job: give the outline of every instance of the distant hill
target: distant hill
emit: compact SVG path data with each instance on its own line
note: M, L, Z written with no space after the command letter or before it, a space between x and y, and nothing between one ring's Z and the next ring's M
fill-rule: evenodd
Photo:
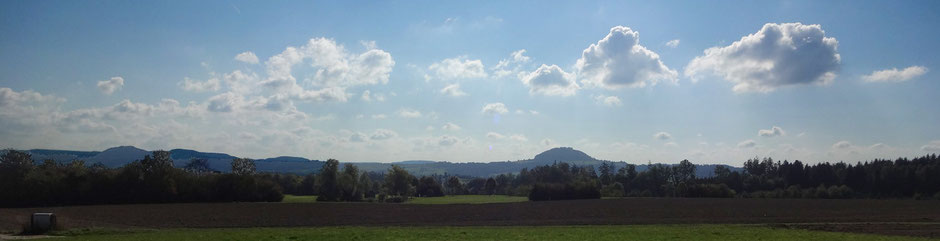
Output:
M27 150L36 162L49 159L62 163L67 163L77 160L84 160L87 165L91 165L95 163L101 163L110 168L120 167L132 162L142 159L151 152L131 146L118 146L100 152L94 151L76 151L40 149ZM255 160L257 172L266 172L306 174L317 172L324 165L320 161L297 157L282 156L278 157ZM237 157L223 153L200 152L186 149L174 149L169 151L175 167L183 167L193 159L207 159L210 169L222 172L229 172L231 168L231 161Z
M151 152L131 146L121 146L110 148L101 152L96 155L85 160L87 164L101 163L108 167L119 167L136 160L140 160L144 158L144 156L151 154Z
M523 168L531 168L563 162L580 166L592 166L596 169L604 162L609 162L617 169L626 166L627 162L613 162L596 159L581 151L568 147L559 147L548 150L536 155L533 159L483 163L456 163L448 162L410 161L395 163L355 163L362 171L384 172L394 165L398 165L415 175L425 175L442 174L485 177L506 173L517 173ZM696 176L703 177L713 176L714 170L717 165L696 165ZM637 165L637 171L644 171L648 169L648 164ZM741 168L725 165L721 165L727 167L733 171L742 171Z
M423 160L412 160L389 163L355 163L361 171L385 172L393 165L398 165L415 175L421 176L426 175L442 174L482 177L487 177L505 173L517 173L523 168L529 168L563 162L580 166L592 166L596 169L604 162L609 162L617 169L626 166L626 162L611 162L594 158L584 152L568 147L559 147L550 149L536 155L532 159L483 163L458 163ZM29 150L35 161L50 159L65 163L75 160L85 160L88 165L99 162L109 167L119 167L140 159L152 152L130 146L122 146L108 149L102 152L88 151L74 151L39 149ZM255 160L257 172L307 174L318 172L325 162L298 157L281 156ZM181 149L172 149L169 154L175 166L180 167L184 166L192 159L199 158L208 160L210 168L222 172L229 172L231 168L231 161L235 156L223 153L200 152L195 150ZM703 177L711 177L716 165L696 165L696 176ZM644 171L648 169L648 164L637 165L637 171ZM740 168L724 165L734 171L743 171Z

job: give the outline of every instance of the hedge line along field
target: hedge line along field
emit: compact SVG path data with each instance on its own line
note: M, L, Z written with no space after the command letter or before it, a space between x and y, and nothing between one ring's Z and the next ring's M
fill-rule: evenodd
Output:
M504 195L451 195L453 196L431 197L418 197L410 199L407 203L410 204L475 204L498 203L524 202L529 201L527 197L512 196Z
M288 195L284 195L284 197L281 202L286 203L315 203L317 200L317 196L311 196L313 195L306 196Z
M872 240L885 241L928 240L923 238L814 231L795 229L777 229L763 226L743 225L647 225L613 226L597 225L593 226L560 226L468 227L329 227L307 228L254 228L224 229L176 229L95 234L79 234L62 238L52 238L43 240L75 241L96 240L106 241L113 240L192 241L215 240L244 240L248 241L265 240L475 240L573 240L715 240L728 241L743 240L764 240L768 241L781 240L827 241L839 240L867 241Z
M368 226L434 227L453 226L548 226L593 225L678 224L762 224L785 229L801 229L940 237L940 202L933 200L836 200L814 199L707 199L677 198L627 198L615 199L496 203L482 204L439 204L435 205L372 203L206 203L77 206L40 208L0 209L0 230L18 230L33 212L56 212L63 227L74 229L87 228L142 229L217 228Z

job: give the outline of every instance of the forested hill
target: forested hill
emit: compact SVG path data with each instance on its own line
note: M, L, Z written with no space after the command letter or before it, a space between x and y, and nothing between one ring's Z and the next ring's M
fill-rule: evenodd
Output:
M438 161L417 160L388 163L369 162L365 163L355 163L361 170L384 173L393 165L399 165L412 174L422 176L428 175L443 174L479 177L487 177L505 173L515 173L524 168L530 169L537 166L550 165L557 162L564 162L574 165L599 167L601 163L609 161L599 160L581 151L568 147L560 147L544 151L536 155L531 159L512 161L503 161L484 163L458 163ZM37 149L28 150L35 161L39 162L43 160L50 159L65 163L75 160L84 160L88 166L98 162L112 168L119 167L131 162L142 159L151 152L131 146L113 147L101 152L89 152ZM258 172L292 173L303 174L318 172L324 162L298 157L281 156L273 158L255 159ZM206 159L211 169L222 172L228 172L231 167L231 161L237 157L223 153L213 153L184 149L172 149L170 154L175 166L181 167L187 164L191 159ZM713 170L718 165L697 165L696 176L703 177L709 177L713 175ZM617 169L626 166L627 162L609 162ZM637 171L645 171L649 165L637 165ZM741 168L727 166L733 171L741 171Z
M363 171L385 172L393 165L399 165L409 172L416 175L426 175L441 174L483 177L487 177L505 173L515 173L524 168L531 169L535 167L564 162L572 165L585 166L592 166L596 169L604 162L610 162L617 170L627 165L624 161L614 162L596 159L581 151L568 147L559 147L548 150L536 155L532 159L483 163L422 162L415 164L408 164L412 162L394 163L354 163ZM714 175L714 170L717 165L696 165L696 177L710 177ZM643 164L636 167L637 171L641 172L648 169L648 164ZM723 165L734 171L739 172L744 169L731 166Z

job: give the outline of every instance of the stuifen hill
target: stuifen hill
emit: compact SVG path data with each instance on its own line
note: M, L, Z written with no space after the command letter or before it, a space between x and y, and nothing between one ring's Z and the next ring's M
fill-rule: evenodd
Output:
M599 167L604 161L612 164L618 169L626 165L624 161L614 162L597 159L583 152L570 147L559 147L550 149L536 155L531 159L482 163L458 163L442 161L413 160L388 163L367 162L361 163L355 163L362 171L385 172L393 165L398 165L415 175L455 175L481 177L486 177L506 173L514 173L524 168L529 168L563 162L574 165ZM27 151L32 154L35 161L50 159L60 162L65 163L75 160L83 160L88 164L101 163L108 167L119 167L131 162L142 159L151 152L131 146L121 146L107 149L101 152L90 152L36 149ZM323 162L299 157L282 156L255 160L257 170L261 172L306 174L316 172L322 167ZM208 160L211 169L222 172L228 172L231 166L231 160L237 157L223 153L213 153L184 149L174 149L169 151L175 166L183 166L189 161L196 158ZM696 176L703 177L708 177L713 175L714 168L719 165L697 165ZM637 171L646 171L648 165L637 165ZM725 165L733 171L740 171L740 168Z

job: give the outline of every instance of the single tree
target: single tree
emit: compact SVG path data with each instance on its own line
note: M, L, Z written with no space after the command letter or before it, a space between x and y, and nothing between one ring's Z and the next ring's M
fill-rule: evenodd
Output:
M485 185L485 191L487 195L491 195L495 194L497 183L495 179L491 177L487 179Z
M387 191L390 195L401 196L409 196L414 192L414 187L411 182L414 177L401 167L397 165L391 165L393 166L389 169L385 179L385 184Z
M455 176L450 176L452 177L448 178L446 186L447 190L450 195L457 195L462 194L464 193L463 188L463 186L460 181L459 178Z
M197 174L200 174L211 173L213 170L210 168L208 160L203 158L192 158L189 163L184 166L184 170Z
M339 161L334 159L329 159L323 166L318 176L319 191L317 201L338 201L342 194L342 191L339 186L338 181L338 171Z
M236 158L231 161L232 169L232 173L239 175L252 175L256 172L254 160L246 158Z

